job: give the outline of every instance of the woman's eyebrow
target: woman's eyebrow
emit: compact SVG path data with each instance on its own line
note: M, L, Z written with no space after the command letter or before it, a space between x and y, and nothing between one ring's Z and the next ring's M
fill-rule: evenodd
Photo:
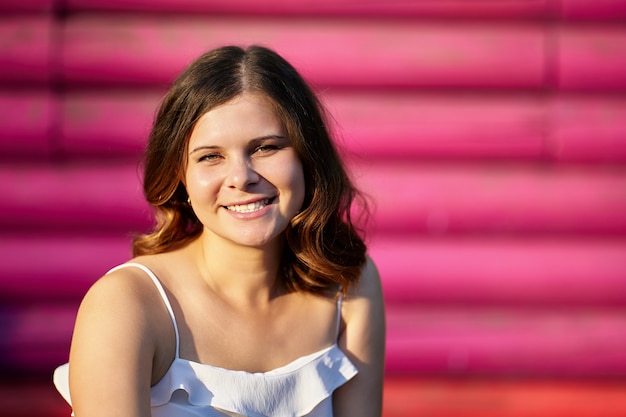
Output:
M189 152L189 155L191 155L196 152L198 151L207 150L216 150L221 148L218 146L205 145L201 145L193 149Z
M253 143L261 142L265 140L272 139L286 140L286 136L279 134L269 134L271 135L267 135L251 139L250 142Z

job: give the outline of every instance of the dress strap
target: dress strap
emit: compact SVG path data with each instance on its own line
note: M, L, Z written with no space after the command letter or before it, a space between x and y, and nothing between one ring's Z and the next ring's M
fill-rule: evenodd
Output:
M339 295L337 299L337 310L336 325L335 340L337 343L339 336L340 328L341 324L342 312L343 294L339 292Z
M171 304L163 287L161 283L157 277L149 268L142 264L129 262L129 263L122 264L115 267L108 271L107 274L122 268L129 267L136 267L142 270L150 277L160 294L169 314L173 324L175 333L176 349L176 358L180 357L179 356L179 334L176 320Z

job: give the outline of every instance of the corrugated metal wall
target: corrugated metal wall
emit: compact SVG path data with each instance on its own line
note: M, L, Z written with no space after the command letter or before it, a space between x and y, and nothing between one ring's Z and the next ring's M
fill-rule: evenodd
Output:
M11 416L60 416L69 412L49 383L53 368L66 360L74 317L80 297L97 277L129 256L129 234L149 227L148 209L142 200L137 164L157 103L174 76L200 53L219 45L260 43L277 49L311 81L335 118L336 131L358 183L376 202L375 221L369 232L371 251L382 273L389 312L385 416L626 416L626 5L624 0L424 0L418 1L256 0L4 0L0 5L0 305L0 411Z

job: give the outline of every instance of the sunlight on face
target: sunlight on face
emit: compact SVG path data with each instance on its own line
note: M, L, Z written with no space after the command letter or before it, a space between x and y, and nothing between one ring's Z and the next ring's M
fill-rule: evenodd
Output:
M207 112L198 121L191 134L188 146L188 161L185 174L185 183L194 212L203 224L206 235L242 245L259 247L272 242L283 233L292 217L300 210L304 199L305 183L302 164L280 119L270 102L260 94L244 93L230 101Z

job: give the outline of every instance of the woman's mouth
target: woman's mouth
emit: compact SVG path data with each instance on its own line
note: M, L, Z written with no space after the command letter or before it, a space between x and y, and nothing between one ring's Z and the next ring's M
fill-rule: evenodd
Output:
M260 210L270 204L275 198L269 198L271 199L266 199L246 204L236 205L225 206L225 208L231 211L239 213L248 213Z

